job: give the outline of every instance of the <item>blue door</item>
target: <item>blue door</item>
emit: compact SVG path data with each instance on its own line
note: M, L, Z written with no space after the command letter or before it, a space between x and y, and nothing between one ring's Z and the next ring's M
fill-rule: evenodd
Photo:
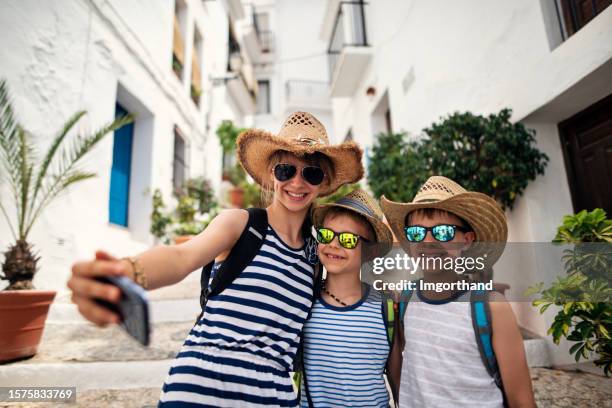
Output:
M129 196L130 176L133 136L133 124L131 123L114 132L113 150L109 202L109 222L127 227L128 223L128 208ZM128 113L124 108L117 104L115 116L118 117L124 116Z

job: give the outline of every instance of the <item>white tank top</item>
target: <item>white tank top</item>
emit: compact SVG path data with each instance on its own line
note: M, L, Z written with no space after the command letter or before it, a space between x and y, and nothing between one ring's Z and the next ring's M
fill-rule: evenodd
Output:
M403 365L399 401L400 407L425 407L429 408L442 407L490 407L503 408L503 395L487 371L481 359L472 323L469 291L452 301L436 302L424 299L416 290L407 307L404 319L406 343L403 355Z

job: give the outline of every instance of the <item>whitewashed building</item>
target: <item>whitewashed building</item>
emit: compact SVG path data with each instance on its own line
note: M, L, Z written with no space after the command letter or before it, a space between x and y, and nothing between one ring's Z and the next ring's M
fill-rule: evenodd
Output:
M326 42L318 36L315 23L323 18L327 1L323 0L304 1L296 0L255 0L244 4L249 15L241 23L241 32L244 36L243 42L254 66L258 85L258 94L256 112L252 122L255 127L277 132L285 119L294 111L305 110L314 114L326 127L328 131L332 131L331 102L329 94L329 77L327 61Z
M375 135L382 131L405 131L412 135L420 135L424 127L457 110L486 115L506 107L513 108L513 119L537 130L537 147L551 157L545 173L530 184L508 216L510 232L509 240L516 242L550 242L564 215L586 208L603 207L612 215L612 32L612 8L609 1L589 2L545 0L487 1L482 0L450 1L380 0L371 2L330 0L318 31L328 46L335 136L356 140L369 150L375 141ZM542 317L527 303L515 303L514 307L522 326L544 337L554 315L552 309ZM518 268L532 268L540 276L559 271L536 270L543 267L532 259L521 265L498 265L496 277L511 285L510 295L526 288L512 272ZM554 363L565 363L571 360L565 343L561 348L550 347Z
M39 288L64 291L71 264L77 260L92 257L95 249L101 248L119 256L137 253L155 242L149 232L153 189L160 188L168 202L174 188L188 178L205 175L217 189L221 180L221 150L214 131L222 119L230 119L240 126L250 125L255 108L257 86L249 58L235 32L236 21L244 19L245 9L240 1L162 0L130 1L108 0L74 1L11 0L0 3L0 75L7 80L18 119L35 137L37 148L44 152L54 134L71 114L83 108L89 112L79 130L94 130L123 112L135 114L135 122L103 140L85 160L83 168L97 173L98 178L77 184L46 210L29 236L42 258L34 284ZM0 223L0 248L6 248L11 242L10 231L2 219Z

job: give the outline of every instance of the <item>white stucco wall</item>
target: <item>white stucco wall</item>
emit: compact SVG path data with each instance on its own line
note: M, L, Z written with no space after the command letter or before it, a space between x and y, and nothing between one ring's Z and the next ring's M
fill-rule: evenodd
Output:
M333 128L332 116L329 107L321 106L288 106L286 96L286 81L291 80L317 81L328 82L327 55L327 43L318 36L316 30L317 22L321 20L325 11L326 1L320 0L314 0L306 2L298 0L260 0L256 2L258 10L270 12L270 23L274 36L274 51L271 56L258 61L256 73L259 79L269 79L271 94L271 113L266 115L256 115L255 120L256 126L276 133L288 115L297 110L305 110L314 114L323 124L331 135Z
M0 4L0 60L2 75L8 82L18 119L34 137L39 151L44 151L54 134L74 111L85 108L89 113L78 129L90 131L113 119L116 101L136 115L132 161L128 228L108 224L108 207L113 141L111 133L83 160L82 169L97 172L98 178L77 184L46 209L29 238L41 255L40 270L34 282L38 288L64 291L71 264L78 259L91 258L96 248L102 248L118 256L133 254L153 244L152 236L148 233L152 190L160 187L168 201L172 185L173 127L178 126L186 138L189 170L186 177L204 174L220 179L219 172L213 171L220 161L218 142L207 137L206 119L214 126L215 113L207 116L209 110L232 110L223 98L211 109L209 76L224 74L227 57L227 13L219 3L186 0L185 27L186 61L191 61L193 31L196 26L203 39L203 94L201 106L197 107L190 99L189 81L181 83L171 69L172 52L174 1L145 1L93 0L88 2L28 0L9 0ZM0 220L0 248L6 248L12 240L7 225ZM184 78L190 78L191 64L185 64Z

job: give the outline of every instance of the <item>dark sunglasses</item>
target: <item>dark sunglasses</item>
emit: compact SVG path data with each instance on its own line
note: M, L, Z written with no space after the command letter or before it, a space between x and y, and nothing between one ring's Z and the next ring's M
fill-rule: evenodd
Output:
M470 229L461 226L449 224L439 224L431 227L427 227L419 225L413 225L404 227L406 238L411 242L420 242L424 240L428 231L431 231L433 237L438 241L443 242L447 242L454 239L456 230L466 232Z
M321 184L324 178L324 174L323 170L319 167L315 166L306 166L302 168L301 173L303 179L310 184L315 186ZM297 167L292 164L286 164L282 163L278 164L274 167L274 172L275 178L279 181L283 182L292 179L296 175L297 171Z
M316 235L317 241L323 244L328 244L332 242L335 236L338 236L338 240L341 246L347 249L353 249L357 246L360 239L366 242L370 242L367 239L356 234L349 232L336 232L328 228L318 227L320 228L316 228L317 236Z

